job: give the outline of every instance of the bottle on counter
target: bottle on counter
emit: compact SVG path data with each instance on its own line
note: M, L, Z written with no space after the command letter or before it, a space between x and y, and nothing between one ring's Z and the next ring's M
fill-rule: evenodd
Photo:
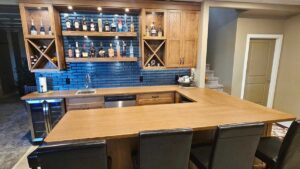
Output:
M83 17L82 24L82 30L84 31L88 31L88 27L87 22L85 17Z
M149 37L150 35L150 30L148 26L146 26L146 37Z
M163 33L161 25L159 25L158 30L157 36L160 37L164 36L163 35Z
M92 18L91 17L90 26L90 31L94 32L95 30L96 32L96 26Z
M68 52L68 56L69 58L73 58L74 56L73 49L71 45L69 43Z
M51 25L50 27L49 25L48 34L48 35L52 35Z
M33 35L37 35L37 30L34 24L34 20L32 19L31 20L30 34Z
M133 29L135 29L133 20L133 16L131 16L130 30L130 32L134 32L135 30Z
M134 57L134 50L132 42L132 39L130 43L129 55L131 58Z
M114 50L111 42L110 44L110 48L108 50L108 56L110 57L114 57L115 55L114 54Z
M155 27L155 23L153 22L152 21L150 35L153 36L157 36L157 31Z
M44 27L42 19L41 18L40 25L40 35L45 35L46 34L45 27Z
M82 57L84 58L88 58L89 57L89 53L88 52L86 49L86 46L84 42L82 49Z
M127 53L127 49L125 48L127 48L127 44L124 42L126 41L122 41L123 45L122 43L122 56L125 57L126 57L127 54L125 53Z
M81 53L78 42L76 42L76 46L75 53L76 58L80 58L81 57Z
M76 31L80 31L80 23L78 19L77 18L76 16L74 22L74 27Z
M118 40L116 43L116 49L117 57L121 57L121 52L120 43Z
M103 27L102 20L99 16L98 21L98 32L103 32Z
M90 54L88 55L92 58L95 58L96 56L96 50L94 46L94 44L95 43L91 42L90 50Z
M111 26L111 32L116 32L117 30L117 26L115 22L115 21L114 17L112 21L110 28Z
M66 20L66 29L67 31L71 31L72 29L72 22L67 15Z
M123 26L122 19L120 17L118 20L118 32L122 32L123 30Z
M106 20L104 26L104 32L110 32L110 26L108 20Z
M127 23L127 16L125 13L124 17L124 21L123 30L125 32L129 32L128 26Z
M99 57L105 57L105 50L104 50L102 42L100 42L100 46L98 54Z

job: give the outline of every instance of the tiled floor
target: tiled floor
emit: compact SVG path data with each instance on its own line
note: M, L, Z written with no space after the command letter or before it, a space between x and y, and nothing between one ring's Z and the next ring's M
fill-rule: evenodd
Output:
M29 142L30 137L28 121L24 105L24 103L18 99L18 96L11 96L7 98L1 98L0 101L0 169L11 169L20 158L21 158L31 145L30 140Z

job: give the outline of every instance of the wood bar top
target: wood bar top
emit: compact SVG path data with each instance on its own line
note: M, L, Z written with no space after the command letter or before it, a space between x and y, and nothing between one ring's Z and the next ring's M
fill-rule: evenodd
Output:
M170 104L158 105L140 106L119 108L110 108L85 110L69 111L54 128L45 139L45 142L49 143L61 141L98 138L101 139L109 139L135 137L140 131L149 130L155 130L181 128L191 128L195 131L213 129L219 125L241 123L249 123L258 122L269 123L283 121L294 120L296 116L274 110L231 96L208 89L194 88L181 88L177 86L157 86L155 87L140 87L117 89L99 89L104 94L124 94L171 91L175 91L195 101L192 103ZM69 95L61 91L61 97L72 95L71 90Z

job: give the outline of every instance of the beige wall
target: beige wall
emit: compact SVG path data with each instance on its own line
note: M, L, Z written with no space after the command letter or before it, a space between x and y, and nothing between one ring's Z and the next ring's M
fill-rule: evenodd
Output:
M235 49L236 30L238 13L235 9L221 8L211 8L209 18L209 29L208 42L207 59L207 63L211 65L211 67L215 72L215 76L219 77L220 81L224 86L224 91L231 94L232 73L233 69L234 47Z
M237 26L234 57L233 71L232 82L232 88L231 93L232 95L240 97L242 84L243 72L245 54L246 46L247 34L283 34L284 27L284 20L268 19L262 19L242 18L238 18L237 25Z
M285 22L284 29L284 38L281 58L278 75L277 84L274 101L274 108L282 111L291 113L296 114L299 119L300 117L300 45L300 15L294 17L289 19Z

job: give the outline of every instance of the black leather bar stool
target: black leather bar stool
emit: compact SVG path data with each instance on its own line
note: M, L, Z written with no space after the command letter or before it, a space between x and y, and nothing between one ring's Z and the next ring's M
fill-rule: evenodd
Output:
M200 169L252 169L256 150L261 136L263 133L264 128L264 124L241 124L237 125L229 125L219 126L216 132L213 145L197 145L192 147L191 152L191 161Z
M192 129L176 129L174 130L148 131L141 132L139 135L139 148L138 153L133 153L133 162L134 168L139 169L188 169L189 157L192 140Z
M28 158L29 168L36 169L37 167L41 167L41 169L107 169L110 164L110 160L108 160L106 149L106 141L75 141L71 142L66 142L50 145L43 145L39 147L26 158Z
M276 137L267 137L261 138L256 154L256 156L264 162L266 163L267 167L267 168L276 169L300 169L300 120L296 121L294 121L290 127L283 141Z

